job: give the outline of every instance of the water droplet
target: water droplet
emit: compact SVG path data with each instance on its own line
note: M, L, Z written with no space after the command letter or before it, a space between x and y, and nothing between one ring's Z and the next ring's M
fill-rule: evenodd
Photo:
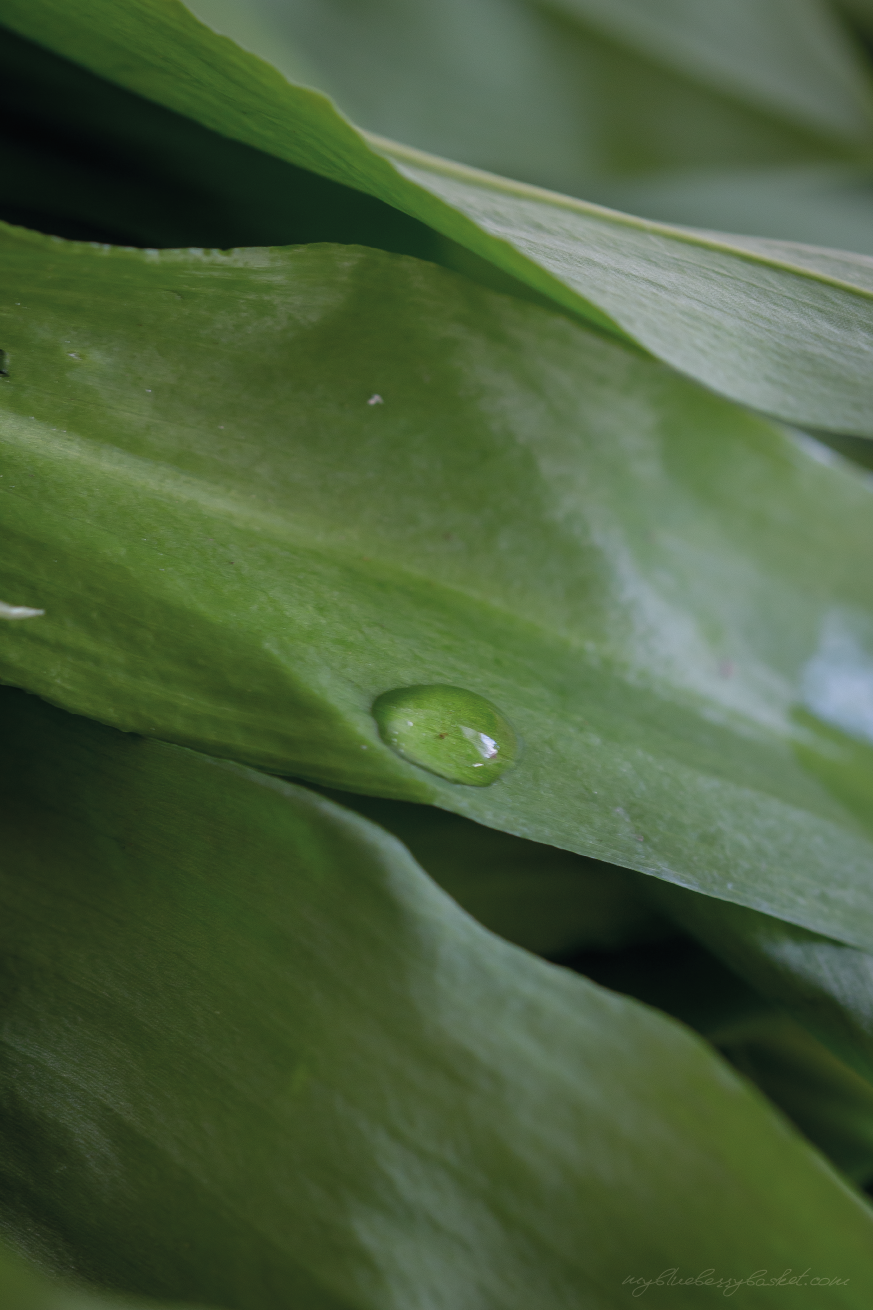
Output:
M515 763L519 750L518 740L512 727L491 702L468 690L446 685L428 685L396 689L383 694L373 704L373 713L383 740L406 759L452 782L481 786L491 784Z

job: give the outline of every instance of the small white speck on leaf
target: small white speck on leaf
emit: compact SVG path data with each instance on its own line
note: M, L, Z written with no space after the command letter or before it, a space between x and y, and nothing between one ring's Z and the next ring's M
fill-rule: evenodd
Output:
M41 609L37 609L23 606L13 606L0 602L0 619L17 620L36 617L44 615L45 611Z
M383 398L378 394L374 394L368 399L367 404L371 406L384 404Z

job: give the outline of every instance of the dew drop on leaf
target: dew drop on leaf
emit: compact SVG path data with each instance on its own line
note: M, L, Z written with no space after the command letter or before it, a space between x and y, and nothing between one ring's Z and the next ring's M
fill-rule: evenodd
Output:
M490 785L515 763L519 750L518 740L512 727L493 704L476 693L449 685L420 685L388 691L374 701L373 711L382 739L404 758L450 781L475 786Z

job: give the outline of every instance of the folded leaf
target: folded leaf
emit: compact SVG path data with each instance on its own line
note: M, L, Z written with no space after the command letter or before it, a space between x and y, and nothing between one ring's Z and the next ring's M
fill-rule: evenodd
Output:
M843 258L839 273L825 272L799 248L754 246L639 220L454 165L354 130L322 95L287 84L275 70L210 31L170 0L89 0L73 9L57 0L0 0L0 23L103 77L192 119L219 134L376 197L410 215L568 309L628 338L715 390L784 419L828 431L873 436L873 372L871 368L871 271L863 256Z
M738 1280L766 1268L777 1279L786 1267L830 1280L829 1305L865 1307L873 1265L873 1214L768 1106L691 1033L647 1007L612 994L486 934L429 881L401 845L371 823L301 788L167 745L116 733L3 691L2 1042L4 1226L60 1264L114 1287L256 1310L290 1305L408 1310L409 1305L604 1306L624 1304L631 1278L656 1278L666 1267ZM669 1289L670 1305L709 1305L713 1288L693 1285ZM758 1291L762 1305L783 1304L781 1287Z
M349 247L306 246L283 251L162 253L90 247L7 230L1 255L8 300L0 315L10 374L1 384L5 545L0 594L46 610L34 622L0 625L0 677L96 719L339 788L440 805L485 824L732 899L862 947L873 944L873 844L838 788L816 770L821 742L797 715L811 668L827 681L833 615L873 613L870 579L854 562L871 550L870 486L833 455L711 395L654 362L560 315L488 291L420 261ZM490 787L465 787L419 767L383 741L371 710L382 693L423 684L456 686L493 704L522 742L517 765Z

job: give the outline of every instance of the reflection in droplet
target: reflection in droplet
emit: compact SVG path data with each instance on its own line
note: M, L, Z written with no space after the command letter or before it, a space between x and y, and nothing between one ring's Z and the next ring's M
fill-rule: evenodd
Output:
M513 765L518 755L518 740L511 726L492 703L471 691L447 685L429 685L395 689L380 696L373 705L373 713L384 741L406 759L452 782L481 786L491 784Z

